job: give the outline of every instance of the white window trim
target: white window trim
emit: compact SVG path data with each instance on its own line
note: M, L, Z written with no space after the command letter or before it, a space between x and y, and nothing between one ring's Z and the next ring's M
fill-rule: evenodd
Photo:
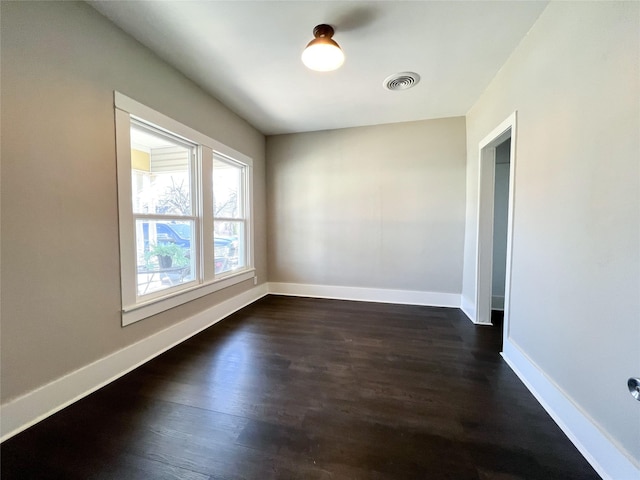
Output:
M120 253L122 308L122 327L185 303L255 277L253 250L252 188L253 184L252 172L253 162L251 158L118 92L114 92L115 114ZM131 116L199 145L198 163L201 169L199 177L202 193L198 210L202 213L202 205L211 199L211 162L203 162L202 158L213 158L214 153L233 159L246 166L245 192L246 232L246 267L239 271L218 275L212 280L205 279L213 277L213 265L209 266L208 257L213 258L213 245L209 246L207 242L202 242L201 264L199 268L203 273L204 281L177 291L170 291L165 295L139 302L136 297L136 280L137 270L135 257L132 204L130 126ZM201 214L203 228L212 227L213 218Z

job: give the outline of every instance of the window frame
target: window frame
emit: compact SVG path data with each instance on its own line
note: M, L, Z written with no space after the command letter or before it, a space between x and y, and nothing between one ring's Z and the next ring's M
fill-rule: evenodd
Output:
M214 240L216 236L215 230L216 224L225 222L242 224L243 232L246 232L248 225L248 206L242 201L238 202L240 215L235 217L228 217L216 215L214 198L212 198L211 207L212 207L211 216ZM213 159L213 166L218 161L230 166L238 168L243 166L242 163L237 161L233 158L219 154L218 152L214 152ZM246 176L246 169L241 168L240 173L240 183L239 188L242 199L246 198L248 190ZM246 250L245 245L238 245L239 250L242 252L243 262L246 266L249 262ZM212 181L215 189L215 182L212 174ZM225 275L225 271L220 275ZM215 259L215 250L214 252L214 261ZM212 173L215 169L214 166Z
M195 254L196 261L192 262L194 278L186 284L173 285L167 288L142 294L138 294L139 288L136 277L136 303L144 302L165 296L175 292L179 292L190 286L197 286L201 276L200 263L196 260L204 255L201 250L199 212L201 187L199 180L200 165L202 160L200 146L193 142L188 141L139 118L134 115L130 115L130 125L136 125L140 129L169 138L177 144L189 149L190 153L189 162L189 185L191 209L190 215L146 213L134 212L132 204L132 226L134 230L134 242L136 238L136 224L138 220L146 221L150 227L152 221L167 223L177 220L192 222L194 226L192 234L191 249ZM130 175L134 170L130 165ZM137 272L138 277L141 272Z
M116 91L114 95L119 226L122 314L122 327L206 295L250 279L254 277L252 196L253 184L252 172L253 162L251 158L191 128ZM194 280L181 289L179 285L149 295L137 296L137 258L135 242L135 216L132 203L131 154L130 128L132 119L168 134L194 146L195 157L192 161L192 197L195 228L192 248L196 255ZM213 184L212 177L214 154L228 158L243 168L243 189L242 207L245 221L244 244L246 265L241 269L216 275L214 270L213 223Z

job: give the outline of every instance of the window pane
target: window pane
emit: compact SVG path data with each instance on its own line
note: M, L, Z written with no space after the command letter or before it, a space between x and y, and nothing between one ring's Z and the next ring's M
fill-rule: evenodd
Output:
M214 222L214 259L215 273L220 274L237 270L246 266L244 222L240 221Z
M131 129L132 200L134 213L147 214L183 215L188 216L192 215L192 200L190 180L190 167L193 149L184 145L171 137L136 124L132 123Z
M137 296L146 295L194 280L194 262L195 254L191 241L193 237L194 227L194 221L159 221L144 219L136 219Z
M242 218L243 214L242 209L242 167L233 164L214 156L213 167L213 189L214 217L233 218Z

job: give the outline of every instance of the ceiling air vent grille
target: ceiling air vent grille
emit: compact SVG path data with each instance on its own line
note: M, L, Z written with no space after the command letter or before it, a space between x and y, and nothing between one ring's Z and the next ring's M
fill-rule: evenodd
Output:
M413 87L420 81L420 77L417 73L411 72L402 72L390 76L385 79L383 83L384 88L393 91L406 90Z

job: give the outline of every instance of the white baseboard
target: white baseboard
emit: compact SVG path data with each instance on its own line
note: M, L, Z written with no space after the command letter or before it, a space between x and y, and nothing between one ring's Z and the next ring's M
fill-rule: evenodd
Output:
M603 479L620 480L640 479L640 466L634 464L629 455L622 448L617 446L599 429L594 421L577 407L566 394L557 385L544 375L543 371L528 358L514 342L505 339L502 356L507 363L590 464Z
M447 307L460 308L460 295L451 293L382 289L354 287L284 283L271 283L269 285L269 293L280 295L309 297L371 302Z
M469 299L461 295L461 309L470 320L475 323L476 316L475 303Z
M238 310L268 294L267 284L262 284L214 306L207 310L109 355L22 396L12 400L0 406L0 442L9 438L113 381L151 359L228 316Z

